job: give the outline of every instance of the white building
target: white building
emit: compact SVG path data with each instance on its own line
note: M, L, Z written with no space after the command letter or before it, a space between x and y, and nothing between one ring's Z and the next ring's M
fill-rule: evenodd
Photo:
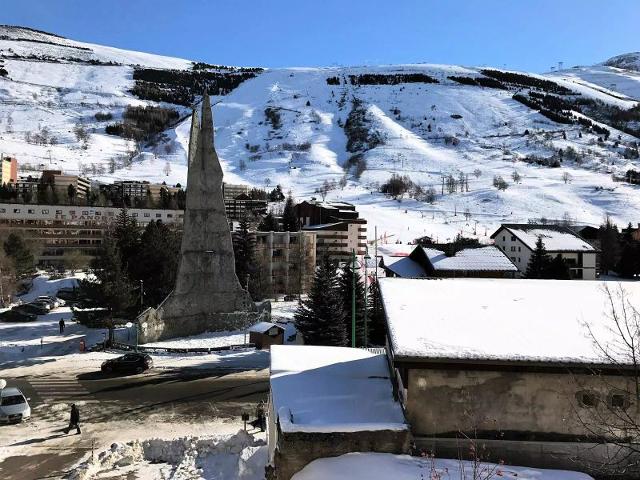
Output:
M491 237L494 241L496 246L505 253L523 274L526 272L530 257L535 249L537 240L541 238L548 254L554 257L559 256L568 263L572 279L578 279L591 280L596 279L596 249L585 240L566 227L554 225L518 224L503 224Z

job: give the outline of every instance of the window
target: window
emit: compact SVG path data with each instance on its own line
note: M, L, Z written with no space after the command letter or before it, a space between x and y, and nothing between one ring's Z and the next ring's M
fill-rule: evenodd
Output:
M59 215L63 213L62 210L56 210L56 214Z
M579 405L584 408L595 408L599 400L597 393L590 391L581 391L576 394L576 397Z
M521 257L517 257L519 258L517 260L519 264L521 261Z
M14 208L13 213L20 213L20 209L15 209Z
M503 241L506 241L506 236L503 236Z
M516 237L512 235L511 237L511 241L516 241Z
M625 409L629 407L630 403L629 399L627 394L623 392L613 392L609 397L609 407L616 409Z
M150 213L144 213L144 217L150 217Z
M516 247L515 246L511 246L511 251L514 252L516 251Z
M90 213L87 211L82 211L82 215L87 215Z
M28 214L33 214L35 213L34 209L28 209Z
M522 251L521 250L521 248L519 245L518 247L518 252Z
M48 214L49 212L49 210L47 209L43 209L42 212L42 214Z
M5 207L4 209L3 207L1 210L0 208L0 213L5 213L6 211Z
M101 216L101 212L97 211L95 213L96 216Z
M173 218L173 214L167 214L167 218Z
M160 213L156 213L156 218L161 218L162 214Z
M515 262L516 258L514 257L510 257L513 262Z
M138 217L138 213L137 212L133 212L132 215L132 217Z

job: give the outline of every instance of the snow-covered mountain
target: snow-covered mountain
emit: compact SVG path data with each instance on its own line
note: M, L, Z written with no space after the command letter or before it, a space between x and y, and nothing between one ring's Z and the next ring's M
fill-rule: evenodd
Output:
M419 64L386 66L268 69L251 75L225 95L213 96L216 145L228 182L245 182L260 186L280 184L299 198L315 196L326 180L333 187L326 199L354 202L373 228L405 241L430 233L443 241L460 232L485 239L500 222L523 222L535 218L569 218L581 223L599 224L608 213L619 224L638 221L640 187L617 181L630 169L640 170L633 143L639 141L638 107L640 74L615 66L580 67L546 75L510 74L500 70L456 66ZM0 78L0 152L16 156L21 164L36 169L57 167L70 172L83 171L96 180L137 179L185 183L189 114L188 101L179 105L145 100L131 93L140 81L139 69L173 69L190 76L193 72L236 72L233 68L196 65L189 61L83 43L18 27L0 27L0 66L7 74ZM107 124L119 121L128 106L158 105L175 109L179 117L162 135L135 153L134 142L104 132ZM391 199L377 191L393 174L405 175L424 192L416 198ZM145 84L156 95L166 95L167 84L156 85L152 81ZM466 179L450 194L443 178ZM495 176L501 176L508 184L506 191L494 188ZM114 119L106 120L95 113L111 114ZM88 135L76 135L79 124ZM45 127L46 143L38 133Z

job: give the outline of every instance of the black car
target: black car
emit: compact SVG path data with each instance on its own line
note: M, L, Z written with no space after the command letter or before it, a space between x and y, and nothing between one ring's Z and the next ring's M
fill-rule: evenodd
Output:
M49 309L47 309L44 305L36 303L30 303L13 307L15 308L11 309L22 313L26 313L38 315L44 315L49 313Z
M138 353L128 353L114 359L110 359L102 363L101 368L102 372L107 373L117 372L120 373L141 373L154 365L152 359L148 354Z
M0 315L0 321L9 322L29 322L34 321L38 318L36 314L24 312L14 309L3 312Z

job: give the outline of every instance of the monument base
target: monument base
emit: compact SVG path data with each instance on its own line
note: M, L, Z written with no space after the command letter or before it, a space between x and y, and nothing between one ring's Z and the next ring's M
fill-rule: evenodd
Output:
M148 308L137 317L138 340L141 344L176 338L196 335L207 332L240 330L245 329L254 324L263 321L270 322L271 318L270 301L265 301L257 304L255 311L221 312L216 312L204 314L173 316L167 315L162 305L157 308Z

